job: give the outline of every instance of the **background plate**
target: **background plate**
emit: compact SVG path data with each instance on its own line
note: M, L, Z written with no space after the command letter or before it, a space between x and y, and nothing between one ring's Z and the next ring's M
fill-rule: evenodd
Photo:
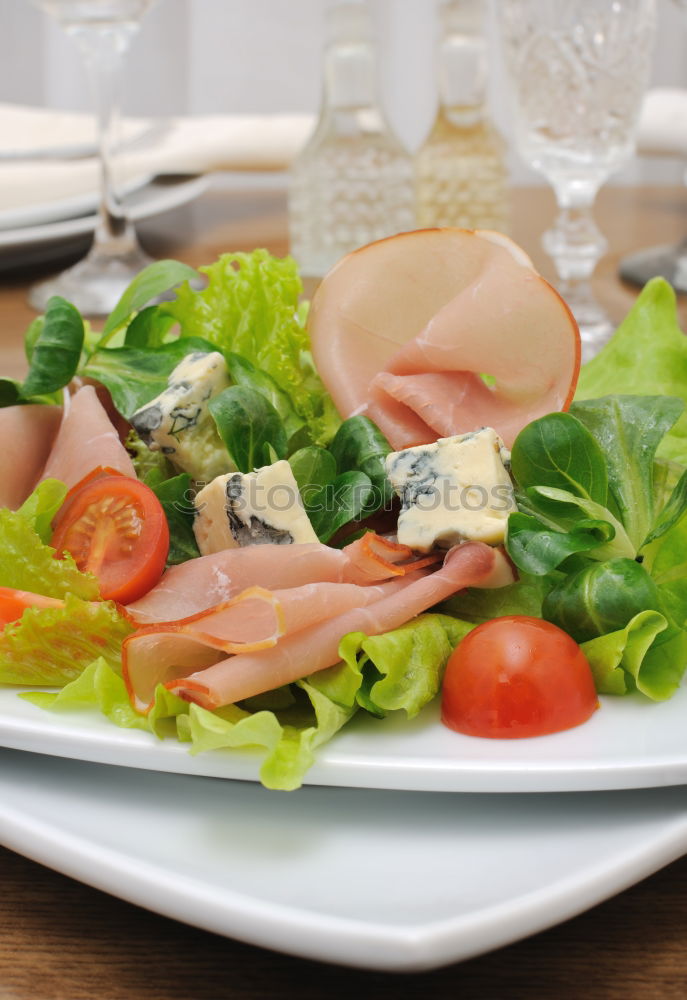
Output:
M565 796L443 796L341 789L306 789L284 796L253 785L105 767L0 751L0 843L87 883L165 915L240 940L313 959L393 971L429 969L504 945L576 914L676 859L687 847L687 793L684 788Z
M603 697L601 707L586 724L561 733L532 739L494 740L467 737L447 729L438 720L439 705L435 702L409 723L400 715L380 721L361 713L317 753L317 763L305 776L308 784L422 791L465 792L560 792L651 787L687 783L687 688L666 703L650 703L639 695L620 698ZM15 688L0 690L0 746L89 761L154 770L257 781L260 758L249 751L213 751L191 757L185 745L172 740L161 741L146 732L119 729L95 712L46 712L17 697Z
M0 272L50 262L87 245L95 228L97 217L92 214L35 226L24 226L13 229L0 230ZM127 209L133 221L138 222L173 209L193 200L206 190L210 182L208 176L160 176L133 192L126 200Z

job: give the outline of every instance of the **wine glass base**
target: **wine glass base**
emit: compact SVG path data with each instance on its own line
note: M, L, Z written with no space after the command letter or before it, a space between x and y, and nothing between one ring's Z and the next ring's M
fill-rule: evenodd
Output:
M674 288L678 293L687 293L687 249L684 244L678 244L649 248L627 256L620 261L619 270L620 277L631 284L642 287L651 279L658 276L665 278Z
M125 253L112 256L94 250L77 264L55 276L35 285L30 289L28 298L31 305L40 312L44 311L48 301L55 294L73 303L83 316L98 317L108 315L115 307L124 291L140 271L153 260L137 246Z

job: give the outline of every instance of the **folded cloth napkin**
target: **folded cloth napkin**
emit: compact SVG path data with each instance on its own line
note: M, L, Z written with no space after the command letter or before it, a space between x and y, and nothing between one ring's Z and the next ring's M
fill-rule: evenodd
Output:
M648 91L644 98L637 135L637 146L639 154L653 156L670 156L687 157L687 90L674 88L658 88Z
M130 120L124 124L122 149L116 160L116 181L123 186L133 186L153 176L163 174L199 174L216 171L265 171L286 169L306 140L314 124L313 116L306 114L274 115L219 115L182 117L154 123ZM92 140L92 120L89 116L45 110L37 117L37 109L0 105L0 135L4 136L0 149L0 212L33 207L97 193L99 181L99 166L95 156L75 156L74 149ZM44 142L38 147L35 140L38 120L45 124ZM42 150L17 160L11 150ZM46 158L45 149L57 152ZM59 149L64 149L66 158L60 158Z

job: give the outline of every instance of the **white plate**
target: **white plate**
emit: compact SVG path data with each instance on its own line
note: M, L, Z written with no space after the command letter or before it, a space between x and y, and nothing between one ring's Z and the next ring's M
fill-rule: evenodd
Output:
M656 704L639 697L607 698L589 722L568 731L534 739L492 740L467 737L447 729L438 721L438 704L432 704L410 723L400 716L380 721L361 713L328 744L318 750L317 763L307 774L306 783L336 786L452 792L560 792L653 787L687 783L687 687L666 703ZM119 729L94 711L49 713L17 697L15 688L0 689L0 746L83 760L153 770L257 781L260 758L250 751L221 750L190 756L185 745L172 740L161 741L146 732Z
M28 227L34 228L63 220L70 220L97 212L99 196L98 191L90 191L70 197L44 202L39 202L29 205L0 211L0 233ZM122 189L122 195L126 200L137 190L150 183L151 176L141 176L128 182Z
M64 253L65 248L86 242L95 229L97 218L94 214L39 225L0 230L0 271L51 260ZM139 222L185 204L199 196L210 185L207 176L183 176L179 177L159 177L133 192L126 200L127 209L133 222Z
M392 971L429 969L507 944L581 912L677 858L687 849L687 795L683 789L547 796L447 796L310 788L286 795L268 792L256 785L112 768L0 751L0 842L14 850L87 883L162 914L242 941L314 959Z

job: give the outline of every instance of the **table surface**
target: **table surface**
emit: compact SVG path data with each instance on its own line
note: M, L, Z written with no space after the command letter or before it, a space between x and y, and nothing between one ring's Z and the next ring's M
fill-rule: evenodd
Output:
M687 994L687 950L683 934L687 923L687 857L617 897L560 926L493 953L435 972L409 976L340 969L269 952L178 924L84 886L0 848L0 1000L138 1000L204 1000L230 996L236 1000L300 996L303 1000L347 992L367 997L506 998L571 1000L583 994L592 998L682 1000ZM265 246L279 255L287 251L285 200L281 190L235 191L218 187L193 204L141 225L138 230L148 251L158 257L175 257L194 265L210 262L219 252ZM597 218L611 248L596 270L595 290L617 323L635 299L638 290L622 285L615 276L621 255L652 245L677 243L687 232L687 193L683 189L606 187L598 199ZM27 287L38 271L0 279L0 373L17 377L24 373L23 332L35 314L26 303ZM511 233L550 280L551 268L539 245L540 234L550 222L555 208L549 190L543 188L514 190ZM687 324L687 302L679 300L683 329Z

